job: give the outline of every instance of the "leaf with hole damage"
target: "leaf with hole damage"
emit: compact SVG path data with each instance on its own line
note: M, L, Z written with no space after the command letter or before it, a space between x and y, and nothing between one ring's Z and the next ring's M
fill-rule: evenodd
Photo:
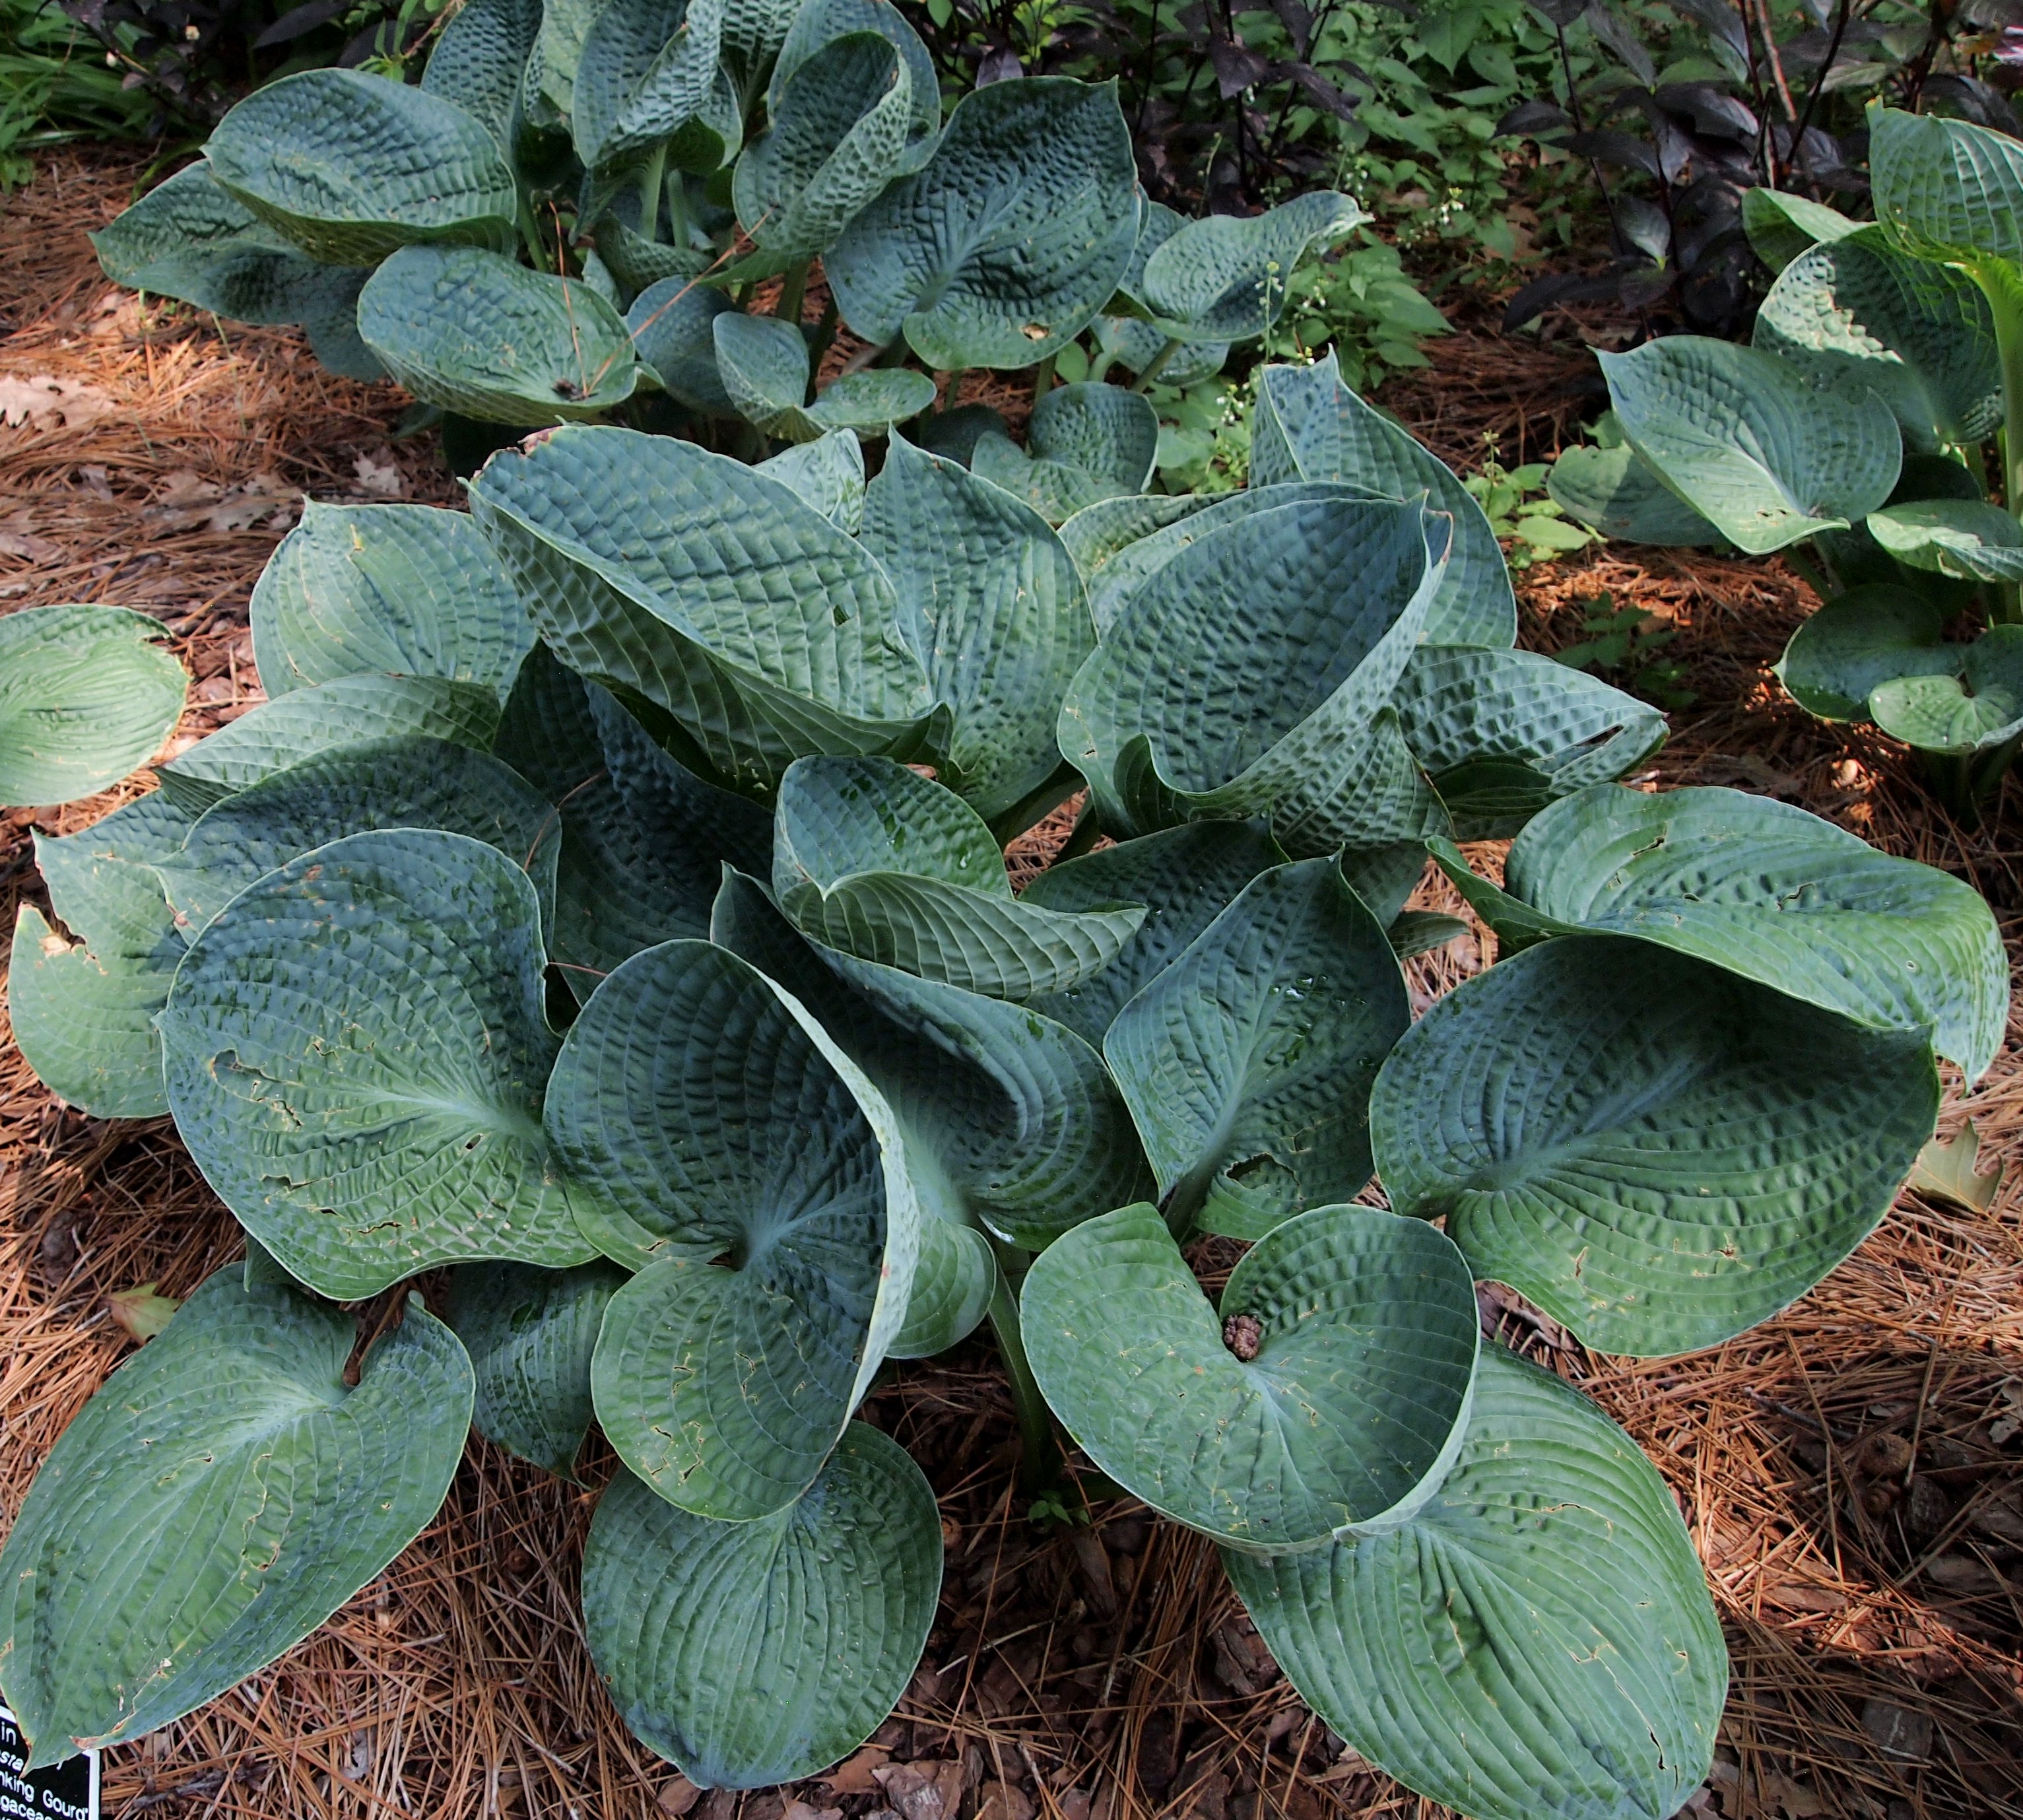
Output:
M25 609L0 617L0 804L48 806L88 796L122 778L158 751L181 716L188 679L181 664L164 645L162 624L152 617L126 608L79 604Z

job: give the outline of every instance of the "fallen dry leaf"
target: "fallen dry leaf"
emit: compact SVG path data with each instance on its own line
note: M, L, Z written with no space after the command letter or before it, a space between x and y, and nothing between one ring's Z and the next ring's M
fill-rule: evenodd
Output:
M880 1785L876 1778L876 1771L889 1763L889 1752L880 1746L866 1745L820 1780L836 1795L868 1794L875 1792Z
M75 430L86 428L119 409L118 402L103 390L80 382L60 380L47 374L25 379L0 376L0 420L10 427L27 424L37 430L63 427Z
M406 495L407 482L399 467L389 452L383 452L380 459L368 453L361 453L354 460L353 469L360 490L374 497L386 500L400 500Z
M108 1295L107 1307L115 1321L136 1341L144 1342L156 1336L165 1328L181 1304L178 1299L159 1295L157 1284L152 1280Z

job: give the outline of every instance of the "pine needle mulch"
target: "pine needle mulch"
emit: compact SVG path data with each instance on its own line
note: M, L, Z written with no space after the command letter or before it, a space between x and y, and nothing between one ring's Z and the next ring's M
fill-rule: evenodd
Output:
M949 1551L940 1621L901 1712L835 1779L783 1790L700 1795L625 1734L588 1664L574 1606L576 1563L594 1495L554 1482L476 1441L437 1522L316 1637L242 1688L104 1763L108 1815L651 1820L838 1820L887 1808L907 1820L1436 1820L1440 1813L1348 1753L1277 1675L1201 1540L1114 1504L1084 1529L1038 1527L1011 1497L1013 1426L987 1343L889 1373L865 1412L913 1450L939 1491ZM2023 1187L2011 1181L1985 1217L1906 1197L1870 1243L1787 1315L1716 1351L1650 1364L1593 1356L1515 1298L1485 1290L1484 1320L1507 1342L1581 1384L1630 1430L1672 1483L1710 1574L1734 1655L1734 1686L1714 1777L1688 1811L1721 1818L2023 1816ZM455 501L429 450L390 441L399 397L324 376L290 332L246 330L126 298L98 276L81 236L123 203L137 167L86 156L51 162L0 222L0 374L44 402L0 425L0 610L79 598L141 605L163 617L198 682L177 742L197 737L258 699L243 616L247 591L301 496ZM96 1122L60 1108L35 1082L0 1026L0 1484L9 1514L57 1434L130 1347L107 1297L150 1280L181 1295L242 1247L166 1124ZM1670 620L1693 701L1653 769L1666 782L1726 782L1783 796L1975 882L2015 939L2023 913L2015 794L1991 830L1966 834L1937 814L1886 741L1819 726L1783 701L1768 668L1810 599L1777 568L1615 549L1531 570L1522 580L1527 645L1564 646L1603 592ZM1458 463L1539 457L1591 406L1578 355L1461 335L1388 399ZM2023 1031L1972 1095L1948 1094L1946 1128L1974 1117L1988 1156L2023 1157ZM0 927L38 889L28 830L82 828L138 786L0 825ZM1425 994L1480 965L1491 945L1480 930L1414 969Z

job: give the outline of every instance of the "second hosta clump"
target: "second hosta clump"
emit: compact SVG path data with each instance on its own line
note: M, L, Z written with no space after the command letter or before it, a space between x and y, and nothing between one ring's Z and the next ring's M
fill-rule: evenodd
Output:
M1977 1075L2003 1027L2007 977L1992 916L1967 887L1787 807L1727 790L1622 788L1664 733L1650 708L1514 644L1511 591L1487 525L1450 473L1339 383L1331 363L1264 374L1250 491L1215 500L1111 496L1052 526L1012 491L895 436L874 478L854 459L768 471L620 428L569 427L478 474L470 517L414 507L314 507L276 554L251 606L265 703L161 768L159 790L38 852L64 936L24 910L9 987L20 1046L52 1088L87 1111L169 1115L250 1242L93 1401L52 1452L1 1558L0 1682L39 1763L161 1726L270 1663L384 1567L434 1514L468 1430L566 1476L594 1419L624 1463L602 1492L582 1566L584 1636L626 1723L699 1783L759 1786L819 1772L880 1724L914 1673L938 1605L942 1530L927 1478L858 1410L876 1376L991 1327L1025 1433L1028 1479L1061 1502L1055 1420L1110 1481L1214 1541L1262 1635L1327 1723L1414 1789L1483 1818L1672 1814L1703 1778L1727 1686L1723 1639L1677 1507L1628 1437L1578 1392L1481 1338L1474 1284L1494 1276L1600 1348L1653 1355L1719 1343L1800 1296L1873 1228L1934 1126L1940 1056ZM1459 923L1405 906L1431 855L1499 936L1503 958L1414 1019L1400 958L1453 938ZM1004 844L1083 790L1074 852L1015 892ZM1249 1242L1219 1298L1204 1295L1183 1247L1203 1232ZM386 1292L407 1308L348 1375L354 1302ZM1474 871L1458 842L1516 836L1500 884Z

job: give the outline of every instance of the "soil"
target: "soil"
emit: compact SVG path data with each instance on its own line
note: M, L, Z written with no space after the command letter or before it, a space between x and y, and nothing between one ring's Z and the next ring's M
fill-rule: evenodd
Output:
M949 1549L941 1612L920 1674L873 1744L829 1779L785 1789L701 1795L627 1735L594 1676L579 1632L573 1584L594 1492L550 1479L474 1439L442 1514L390 1569L284 1661L187 1719L104 1758L107 1815L552 1817L829 1820L888 1808L910 1820L1260 1820L1440 1815L1365 1764L1299 1701L1255 1638L1203 1540L1113 1502L1084 1526L1033 1522L1012 1492L1013 1422L990 1346L981 1340L881 1379L864 1412L909 1447L936 1485ZM1593 1354L1513 1295L1484 1289L1487 1328L1595 1396L1659 1463L1707 1565L1735 1665L1714 1776L1688 1811L1722 1818L2023 1815L2023 1031L1971 1094L1950 1083L1944 1128L1969 1119L2011 1175L1985 1215L1909 1196L1856 1255L1786 1315L1714 1351L1648 1363ZM117 291L98 274L83 233L117 213L141 173L131 162L88 154L51 160L0 222L0 400L33 396L0 430L0 610L80 598L137 605L162 617L196 681L179 746L258 700L245 619L247 594L301 498L458 502L430 448L393 437L404 397L324 375L293 331L250 330ZM1769 668L1813 597L1780 567L1612 546L1528 569L1520 578L1527 646L1563 648L1603 594L1665 621L1685 693L1655 781L1736 785L1801 804L1877 843L1967 877L1989 898L2015 953L2023 907L2015 789L1981 830L1955 827L1922 794L1904 752L1876 734L1814 723L1783 699ZM243 1247L165 1122L99 1122L62 1108L32 1078L0 1024L0 1503L9 1514L57 1434L131 1346L107 1298L147 1281L179 1296ZM1458 467L1542 457L1594 408L1593 365L1582 350L1471 331L1435 346L1432 367L1384 399ZM82 828L151 781L146 775L96 800L0 822L0 927L41 893L29 834ZM1493 951L1481 929L1414 967L1422 998L1453 985ZM1232 1257L1209 1246L1199 1260L1211 1280Z

